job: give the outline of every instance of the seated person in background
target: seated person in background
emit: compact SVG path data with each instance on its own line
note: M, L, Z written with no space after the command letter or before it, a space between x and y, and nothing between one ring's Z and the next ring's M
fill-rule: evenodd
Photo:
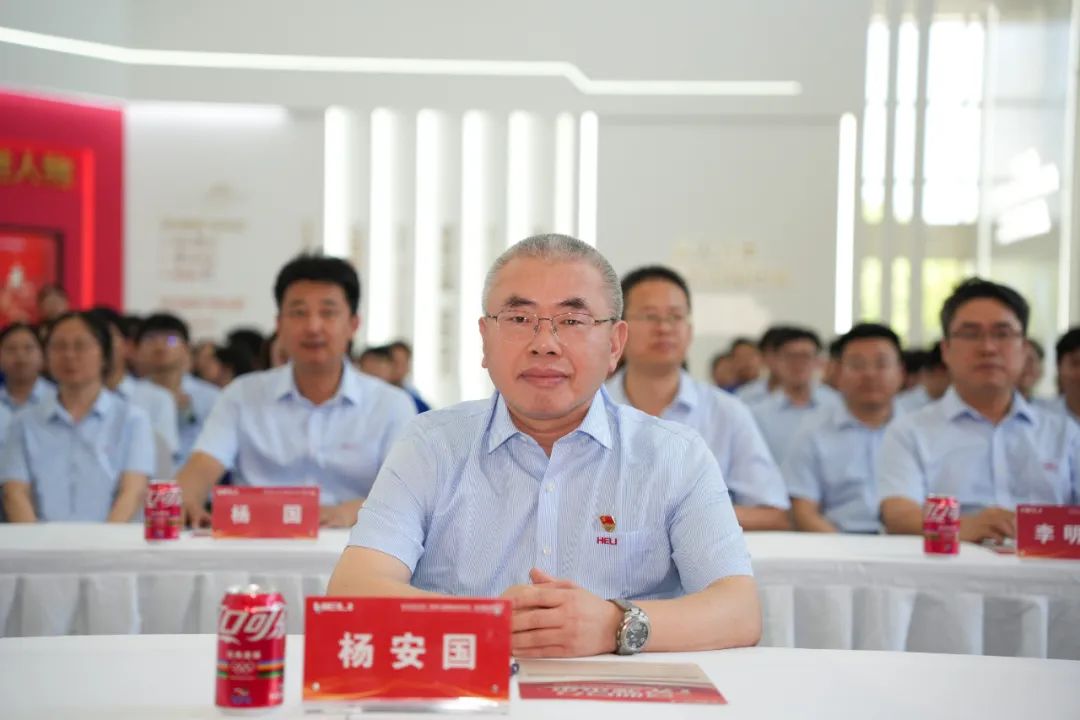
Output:
M1034 400L1034 393L1044 374L1043 364L1045 357L1045 351L1039 342L1031 338L1026 338L1025 342L1023 367L1017 383L1017 389L1026 400L1030 401Z
M916 412L898 417L887 430L879 455L878 472L882 519L889 533L922 533L922 504L929 493L956 496L961 506L961 540L977 542L1015 537L1014 507L1019 503L1070 504L1080 503L1080 431L1061 416L1034 409L1015 388L1024 363L1024 340L1030 312L1026 301L1012 288L974 277L960 284L943 305L941 319L943 333L942 354L954 383L942 399Z
M779 382L777 390L767 397L749 406L776 462L782 464L789 445L802 422L824 408L840 404L839 395L833 389L818 383L816 379L821 343L816 333L808 329L792 327L780 332L775 339L775 373Z
M159 477L170 477L175 469L173 460L179 449L179 437L176 419L177 411L172 395L167 391L148 381L136 378L127 372L126 358L126 339L122 331L122 318L116 311L106 307L96 307L89 312L108 328L111 340L110 365L105 381L106 386L122 398L145 411L149 418L155 439L155 475Z
M827 349L827 357L824 369L822 375L822 385L838 391L838 377L840 369L841 339L838 337L830 342Z
M53 521L128 522L141 510L148 477L154 468L154 448L150 423L146 413L105 388L103 378L111 363L112 342L107 329L93 313L67 313L53 322L46 341L48 371L58 384L56 395L15 415L0 457L0 481L3 485L3 502L8 519L13 522Z
M920 349L909 349L903 351L902 355L904 371L904 380L901 388L901 392L907 391L916 387L919 382L919 374L926 360L926 352Z
M271 369L283 366L288 362L289 358L282 345L276 331L265 340L261 353L261 363L267 369Z
M710 366L711 368L710 376L713 386L731 394L737 386L736 383L735 364L733 359L729 353L720 352L713 356Z
M251 369L235 375L243 374L247 372L270 369L262 363L262 350L266 343L266 338L258 329L247 327L241 327L232 329L227 335L225 346L239 349L251 361Z
M33 328L24 323L13 323L0 331L0 372L3 376L3 384L0 388L0 405L11 414L28 405L36 405L55 396L55 386L41 376L44 363L44 353L38 334Z
M216 363L217 373L212 382L220 388L226 387L239 377L256 371L257 362L250 354L246 345L227 345L223 347L216 347L214 351L214 359Z
M736 396L746 404L751 405L764 399L777 390L780 382L775 370L776 358L776 340L791 328L787 326L777 325L768 328L763 334L758 344L760 363L764 366L766 373L762 375L760 370L755 378L742 383L736 392ZM733 345L733 353L737 347Z
M734 376L734 385L741 388L758 380L762 373L762 358L760 350L755 342L745 337L737 337L732 342L727 354L732 361Z
M839 358L837 380L844 403L827 409L804 425L794 440L782 467L792 501L794 522L799 530L821 532L855 532L874 533L879 532L876 460L886 426L893 416L893 399L903 378L899 338L890 328L875 324L859 324L838 339Z
M189 456L200 431L221 392L216 386L190 375L188 369L190 355L188 326L179 318L173 314L159 313L147 317L136 332L136 361L146 379L170 393L177 409L175 421L179 438L179 449L173 459L176 467L182 466Z
M397 340L387 346L391 354L392 366L391 383L405 390L412 397L418 413L426 412L431 409L429 404L420 396L418 392L411 384L408 379L412 369L412 347L403 340Z
M43 326L69 311L69 298L67 292L59 286L50 284L42 287L37 293L38 322Z
M623 356L625 366L607 382L608 393L615 402L630 405L650 415L687 425L699 433L716 459L733 502L740 525L747 530L790 530L788 514L790 503L782 477L749 411L743 403L718 389L696 381L683 369L692 337L690 293L684 279L672 269L651 265L633 271L623 278L621 285L624 301L623 317L628 322L628 336Z
M301 255L285 265L275 281L274 293L278 308L277 332L291 361L280 368L247 374L230 384L222 393L206 421L191 456L176 477L183 491L186 512L193 527L209 525L210 517L203 506L211 488L228 469L233 471L233 485L319 486L323 525L351 526L393 441L415 412L407 393L357 373L346 356L349 342L359 326L359 279L351 264L336 258Z
M696 431L611 402L602 384L622 352L626 334L618 276L595 248L563 235L529 237L502 253L486 276L480 325L484 363L497 390L491 398L419 415L389 455L328 586L330 595L421 596L435 594L508 597L513 605L512 651L517 657L593 655L617 650L628 653L643 650L624 629L652 624L644 649L662 651L709 649L757 643L762 619L749 557L717 463ZM641 599L639 609L626 602Z
M943 397L951 382L948 369L942 358L941 341L932 346L925 354L918 375L918 383L913 387L898 394L895 401L895 407L898 414L913 412Z
M1080 426L1080 326L1074 326L1058 340L1055 349L1058 378L1061 395L1049 402L1049 408L1070 418Z
M393 374L393 358L388 346L373 346L365 349L359 356L356 362L356 366L361 372L389 383Z
M216 379L220 372L220 366L215 355L218 346L212 341L208 340L201 340L192 347L191 360L192 374L198 378L216 385Z

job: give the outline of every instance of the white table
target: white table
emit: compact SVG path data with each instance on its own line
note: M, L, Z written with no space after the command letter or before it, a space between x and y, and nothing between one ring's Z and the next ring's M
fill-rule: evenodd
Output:
M1080 659L1080 562L1023 560L966 544L957 558L924 557L919 537L836 536L796 533L748 533L747 538L761 592L765 619L764 646L839 649L905 650ZM252 581L273 585L282 591L291 608L298 608L304 594L321 594L347 538L347 530L323 531L317 541L223 541L187 536L172 544L146 545L139 526L55 524L26 526L0 525L0 627L6 636L75 634L180 633L214 632L218 601L228 585ZM289 632L301 632L301 613L290 613Z
M703 653L645 655L624 661L695 662L701 666L729 701L724 708L622 703L617 715L624 720L667 718L807 718L888 720L1028 717L1043 720L1075 720L1080 717L1080 662L1073 661L878 652L756 648ZM52 719L57 717L178 719L219 717L213 704L215 637L210 635L21 638L0 640L0 695L6 720ZM546 719L557 715L564 720L592 719L616 713L611 703L576 701L521 701L514 692L509 717ZM302 637L288 637L285 706L270 717L301 718Z

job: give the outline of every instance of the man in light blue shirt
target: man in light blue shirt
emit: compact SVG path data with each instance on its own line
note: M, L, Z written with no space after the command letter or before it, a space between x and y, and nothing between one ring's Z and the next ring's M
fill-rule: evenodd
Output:
M876 467L876 460L886 425L893 416L893 399L903 380L900 341L892 329L876 324L859 324L837 340L837 382L844 402L824 410L804 425L793 441L782 468L792 499L793 515L797 529L818 532L852 532L875 533L879 531Z
M605 259L590 246L566 236L552 235L525 239L502 254L488 274L479 324L484 348L484 363L498 392L490 400L470 402L420 415L392 450L359 517L327 590L330 594L411 596L435 593L509 598L513 609L512 651L517 657L590 655L614 651L707 649L755 643L760 635L760 612L747 551L716 461L696 431L612 402L601 385L620 357L626 336L618 278ZM628 637L630 627L645 628L646 643Z
M148 316L141 322L135 333L135 357L138 370L145 379L172 395L177 411L175 420L179 441L178 450L173 459L176 467L182 467L191 453L203 426L221 392L217 386L192 376L188 371L190 363L190 336L187 324L177 316L167 313L159 313Z
M822 342L813 331L801 328L787 328L776 337L774 367L779 383L776 392L749 406L776 462L782 465L789 445L803 421L824 408L839 404L839 397L836 391L815 381Z
M941 315L943 333L942 352L954 384L941 400L896 420L886 432L879 457L879 491L882 519L890 533L922 533L922 504L929 493L956 496L961 507L961 539L976 542L987 540L998 542L1015 536L1015 506L1020 503L1073 504L1080 502L1080 431L1063 417L1034 409L1015 389L1024 361L1024 341L1029 313L1027 302L1012 288L976 278L963 282L944 304Z
M717 388L695 381L682 369L692 337L690 293L684 279L669 267L649 266L631 272L623 278L621 284L624 299L624 318L628 323L629 332L623 356L625 366L607 382L608 392L616 402L629 405L649 414L689 426L700 434L716 458L735 507L736 516L744 530L786 530L791 528L787 512L790 504L783 480L750 412L742 402Z
M348 344L359 326L359 281L355 269L342 259L302 255L286 265L278 275L274 291L278 307L277 332L291 362L273 370L247 374L233 381L223 392L207 418L189 460L176 477L185 495L185 507L193 526L210 523L204 504L210 488L229 469L238 485L319 486L323 525L340 527L351 526L392 443L415 412L411 398L405 392L355 371L347 360Z

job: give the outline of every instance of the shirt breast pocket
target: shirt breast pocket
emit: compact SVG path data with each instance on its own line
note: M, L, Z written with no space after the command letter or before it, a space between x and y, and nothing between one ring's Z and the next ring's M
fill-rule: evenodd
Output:
M1064 504L1069 502L1069 492L1068 459L1041 459L1032 457L1024 466L1023 470L1011 479L1010 488L1015 503L1046 504Z

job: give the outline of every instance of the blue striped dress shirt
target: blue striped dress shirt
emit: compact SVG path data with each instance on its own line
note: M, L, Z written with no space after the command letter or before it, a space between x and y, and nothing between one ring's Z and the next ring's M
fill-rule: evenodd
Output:
M530 567L571 580L604 598L670 598L697 591L726 576L752 574L749 555L715 458L695 430L614 403L602 387L596 394L580 427L555 442L550 458L532 438L515 428L501 394L417 416L392 450L351 533L349 544L375 549L397 558L412 571L412 585L422 589L460 596L496 596L514 584L527 583Z
M672 403L659 417L691 427L701 435L718 462L724 480L735 504L747 506L768 506L787 510L791 506L783 478L750 411L742 401L719 389L695 380L685 370L680 376L678 392ZM607 388L612 398L620 404L631 404L625 392L625 372L619 372L607 382Z

